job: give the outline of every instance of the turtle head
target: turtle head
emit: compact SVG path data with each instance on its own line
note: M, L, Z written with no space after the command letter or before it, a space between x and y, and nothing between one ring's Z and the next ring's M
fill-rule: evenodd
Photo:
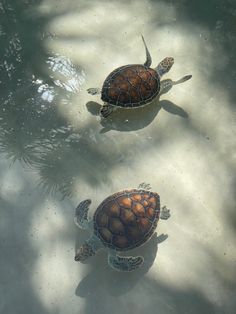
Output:
M167 57L165 58L160 62L156 68L156 70L159 76L161 77L161 76L169 71L174 63L174 58L172 57Z
M89 257L95 254L95 251L94 251L92 246L90 245L88 244L90 243L85 242L76 253L75 257L75 261L83 262Z

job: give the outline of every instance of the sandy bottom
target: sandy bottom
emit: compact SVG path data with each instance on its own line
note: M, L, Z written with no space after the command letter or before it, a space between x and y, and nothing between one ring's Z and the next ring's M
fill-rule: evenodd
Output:
M0 276L0 313L62 314L175 313L235 314L236 278L235 274L236 258L235 240L236 232L235 196L236 146L236 114L234 96L235 69L229 44L236 46L236 37L231 24L236 9L229 0L228 6L206 7L200 2L196 8L181 1L123 1L44 0L34 5L24 4L0 9L2 14L7 11L10 20L1 22L0 35L6 42L4 72L0 77L1 83L5 86L0 111L0 171L1 175L0 194L0 239L1 243ZM119 273L108 267L106 251L101 251L85 264L76 263L74 259L75 251L89 236L89 232L78 229L73 222L74 210L79 202L88 198L92 200L90 217L104 198L117 191L137 186L143 182L149 183L152 189L160 194L161 206L166 205L171 211L170 219L159 222L157 232L145 246L129 252L129 256L144 255L144 265L133 273ZM144 63L146 56L140 34L143 34L152 57L154 67L166 56L174 57L175 63L169 73L162 78L177 81L191 73L192 79L175 85L147 106L132 110L118 110L104 121L98 115L102 102L99 95L91 96L85 91L91 87L101 87L106 76L116 67L131 63ZM10 39L5 35L9 31Z

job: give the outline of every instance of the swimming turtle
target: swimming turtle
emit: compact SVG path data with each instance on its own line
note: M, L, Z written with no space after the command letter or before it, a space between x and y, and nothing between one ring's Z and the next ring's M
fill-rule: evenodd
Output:
M107 118L113 111L119 107L129 108L142 106L149 103L164 89L172 86L172 82L171 80L161 83L160 80L163 75L168 72L174 63L174 58L170 57L164 58L154 69L150 68L152 60L144 39L142 35L142 39L145 47L146 55L146 60L144 64L131 64L119 67L110 73L105 80L101 89L97 88L90 88L86 91L92 95L101 94L101 99L105 102L100 111L101 117ZM192 77L190 75L186 76L186 80Z
M141 266L144 260L142 256L121 256L117 253L133 249L142 245L150 239L153 234L158 222L159 218L166 219L170 216L169 210L165 207L160 210L160 200L159 195L155 192L143 189L142 186L137 189L131 189L125 190L115 193L108 197L99 205L94 214L93 219L88 220L88 211L91 200L88 199L81 202L76 209L74 220L77 226L83 229L88 229L92 231L91 237L87 240L84 243L76 253L75 258L76 261L84 262L89 257L93 255L99 250L105 248L109 250L108 257L108 264L114 269L120 271L132 271Z

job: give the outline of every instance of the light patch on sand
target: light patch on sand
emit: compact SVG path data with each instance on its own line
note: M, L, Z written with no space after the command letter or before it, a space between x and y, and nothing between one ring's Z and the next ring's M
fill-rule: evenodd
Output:
M72 254L68 254L68 243L57 243L56 247L48 249L46 244L40 251L41 255L37 261L32 279L32 284L40 299L48 310L52 310L53 308L57 307L66 312L71 311L76 312L76 299L73 298L74 292L78 283L79 274L78 269L78 265L71 257ZM81 299L80 304L80 309L83 309L83 302Z
M16 196L19 196L20 192L25 188L25 181L23 177L17 172L15 167L10 168L10 167L6 165L3 167L6 169L5 167L9 167L5 173L1 175L0 193L2 198L4 198L4 200L12 202L12 201L16 199Z
M66 312L70 309L76 310L76 305L72 297L78 283L79 271L78 264L74 262L74 243L67 239L68 233L68 224L59 205L47 200L42 206L35 211L32 221L31 228L31 233L33 236L31 239L33 245L38 253L38 258L34 266L34 271L32 277L32 284L39 297L48 310L59 307ZM68 300L72 299L70 305L64 302L65 299ZM73 215L71 215L71 220L73 220ZM80 307L83 307L82 302Z

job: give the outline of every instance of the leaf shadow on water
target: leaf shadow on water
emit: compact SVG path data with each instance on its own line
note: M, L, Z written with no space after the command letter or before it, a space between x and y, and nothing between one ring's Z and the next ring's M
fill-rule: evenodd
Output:
M160 100L160 97L168 92L173 86L178 84L183 83L191 78L193 76L189 75L184 77L177 81L173 81L169 79L163 80L162 83L166 83L170 82L171 85L163 89L159 96L149 104L140 107L127 109L125 108L118 108L107 118L101 118L100 124L103 127L100 131L100 133L105 133L112 130L123 132L133 131L145 128L155 119L161 109L163 109L168 112L172 114L177 115L183 118L188 118L188 113L183 109L172 102L167 100ZM98 103L93 101L89 101L86 105L88 111L93 115L98 116L101 108L101 105Z
M5 161L6 157L13 161L18 160L24 164L36 157L29 146L34 143L34 148L43 136L39 124L43 114L38 113L32 94L37 95L32 84L32 72L40 76L45 76L42 65L48 55L43 46L39 32L43 30L51 15L47 17L37 14L33 16L29 12L33 13L42 0L22 1L1 0L0 5L0 38L1 42L0 49L0 87L1 91L0 100L0 132L1 172L4 184L8 184L8 178L11 171ZM41 300L32 282L32 275L35 271L34 266L39 256L38 252L32 244L32 239L29 234L34 211L41 201L40 196L36 195L33 199L26 200L31 191L31 186L29 182L19 171L16 175L14 184L17 188L17 192L13 189L11 196L1 190L0 202L1 220L0 230L1 244L1 262L0 269L1 282L0 286L1 294L0 313L55 313L54 308L51 312ZM45 126L53 116L52 111L50 116L45 115ZM26 196L22 202L18 189ZM60 118L57 125L62 125ZM18 104L23 102L23 106Z
M78 130L77 126L72 126L60 111L62 107L67 110L71 108L72 98L80 92L80 86L84 81L84 72L82 67L71 62L69 58L46 50L43 41L52 35L44 28L49 21L59 17L65 13L63 9L47 15L41 14L37 9L41 2L40 0L30 1L29 6L25 6L25 0L14 2L5 0L0 7L0 34L2 44L0 48L4 62L0 63L0 86L2 92L0 96L0 150L10 162L12 166L15 161L20 161L24 167L36 172L39 178L37 187L47 194L61 193L63 198L72 196L74 182L78 177L94 187L102 182L109 182L106 174L113 163L108 160L103 151L97 148L94 133L90 124ZM96 167L98 161L101 167ZM69 9L65 8L68 14Z

